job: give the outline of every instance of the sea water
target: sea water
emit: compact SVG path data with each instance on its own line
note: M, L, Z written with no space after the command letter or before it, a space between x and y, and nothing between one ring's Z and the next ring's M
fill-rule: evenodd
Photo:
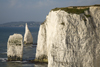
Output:
M23 61L7 61L7 43L9 36L14 34L15 33L22 34L24 38L25 28L23 27L0 27L0 67L47 67L47 64L36 64L28 62L27 60L31 60L35 58L36 49L36 45L28 45L24 46L24 48L23 51L24 49L23 54ZM29 29L33 37L33 43L37 43L37 39L39 28L40 27L29 27Z

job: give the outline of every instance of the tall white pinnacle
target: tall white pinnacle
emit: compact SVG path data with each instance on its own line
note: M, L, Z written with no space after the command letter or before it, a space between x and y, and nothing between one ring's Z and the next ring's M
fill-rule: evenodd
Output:
M25 29L24 40L24 44L32 44L33 42L33 38L31 32L29 31L27 23L26 24Z

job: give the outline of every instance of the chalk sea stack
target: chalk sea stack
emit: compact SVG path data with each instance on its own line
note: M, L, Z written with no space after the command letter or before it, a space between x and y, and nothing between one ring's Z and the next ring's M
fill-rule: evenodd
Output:
M29 31L27 23L26 24L25 29L24 40L24 44L33 44L33 38L31 32Z
M45 56L47 56L48 62L48 67L99 67L100 65L100 5L95 5L91 6L80 6L61 8L56 8L51 10L46 18L45 22L40 25L40 27L38 37L38 43L36 51L36 58L41 58L41 59Z
M14 35L10 35L7 43L7 53L8 61L21 61L22 60L23 52L23 36L20 34L12 34Z

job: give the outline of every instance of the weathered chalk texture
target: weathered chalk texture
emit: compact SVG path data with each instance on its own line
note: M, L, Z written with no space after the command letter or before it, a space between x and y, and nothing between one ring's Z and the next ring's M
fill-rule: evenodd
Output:
M38 58L44 55L47 55L48 57L48 67L99 67L100 65L100 6L90 6L89 8L82 13L79 14L74 12L75 13L68 12L62 9L63 10L51 10L47 17L46 16L46 21L42 24L41 24L38 36L38 43L36 53L36 58ZM74 9L72 8L71 8L69 9Z
M26 24L24 37L24 44L33 44L33 38L31 32L29 31L27 23Z
M18 61L22 60L23 52L23 36L20 34L12 34L14 35L10 35L7 43L7 51L8 61Z

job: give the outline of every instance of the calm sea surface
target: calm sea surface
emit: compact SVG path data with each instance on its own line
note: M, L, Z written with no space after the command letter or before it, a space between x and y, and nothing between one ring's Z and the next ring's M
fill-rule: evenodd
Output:
M26 60L34 59L35 57L36 49L36 45L32 45L24 46L23 57L23 61L10 62L6 61L7 59L7 43L9 36L9 35L13 35L14 33L18 33L23 35L24 37L25 29L24 27L0 27L0 67L47 67L47 64L35 64L27 62ZM37 43L37 38L39 27L30 27L29 29L32 34L33 38L33 43Z

